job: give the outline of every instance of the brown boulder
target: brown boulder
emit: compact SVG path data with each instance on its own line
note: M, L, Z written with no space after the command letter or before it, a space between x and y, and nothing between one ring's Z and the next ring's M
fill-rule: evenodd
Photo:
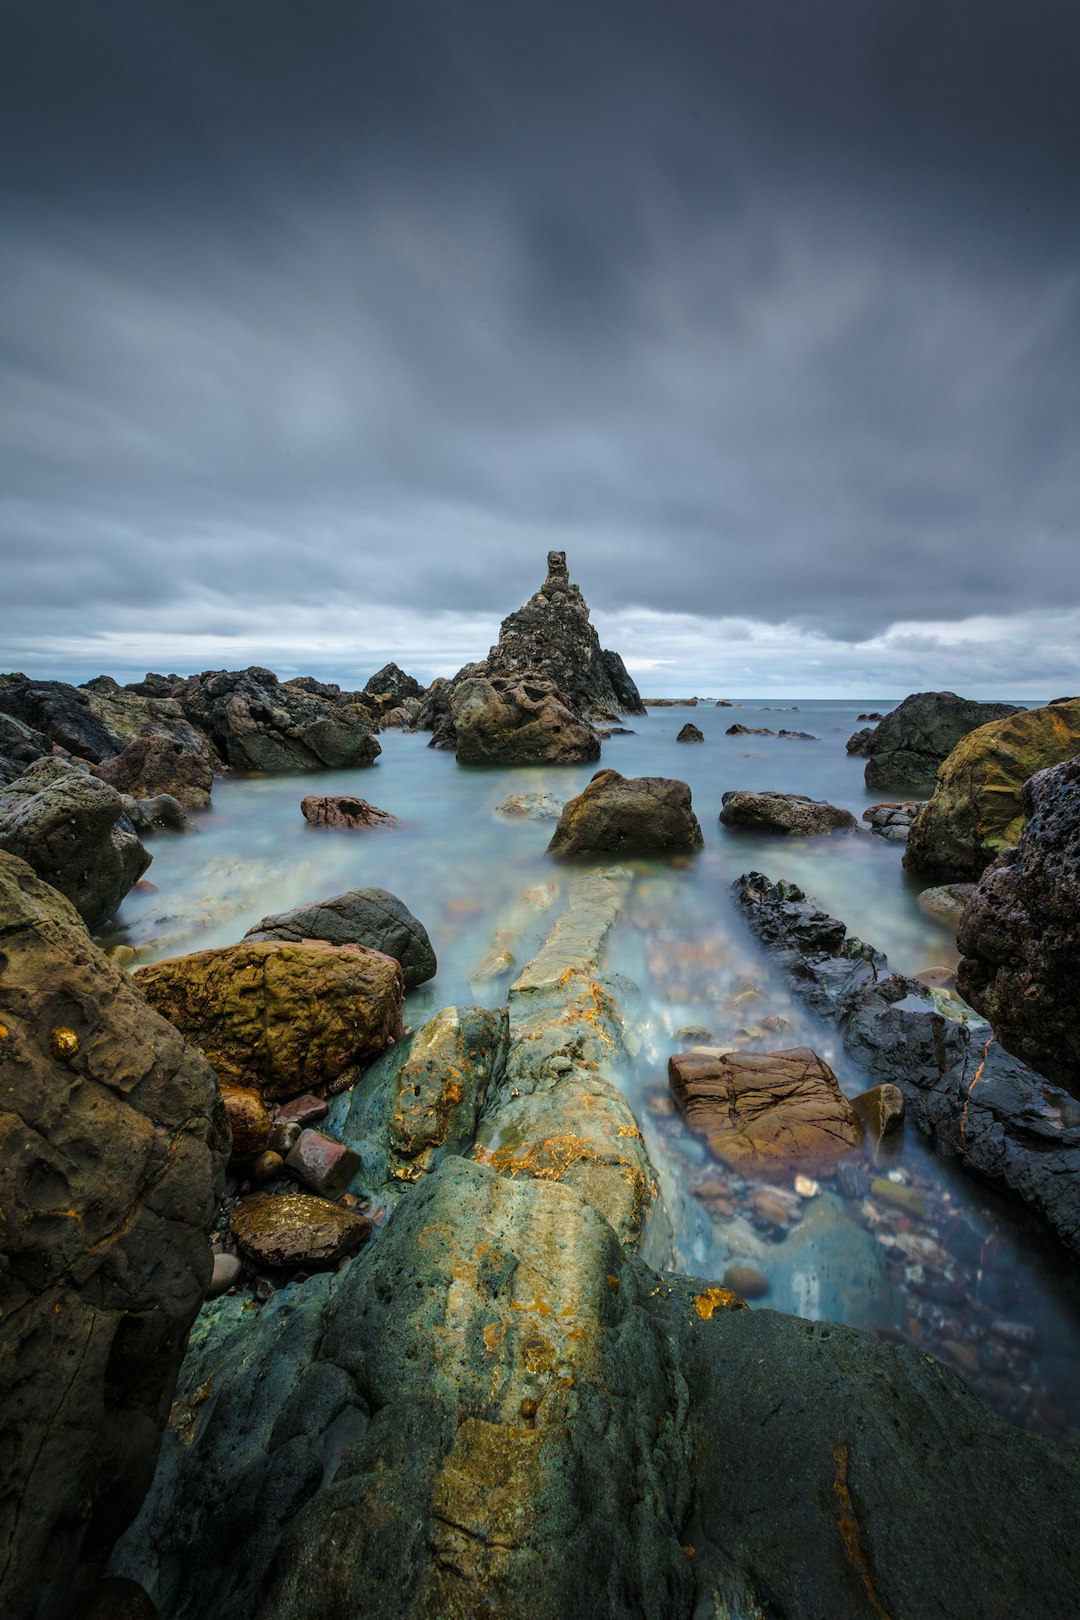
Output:
M358 1251L371 1235L371 1224L367 1218L316 1195L297 1193L275 1195L262 1192L242 1200L231 1215L230 1228L244 1254L255 1263L277 1269L330 1266Z
M401 825L399 819L359 797L346 795L324 796L307 795L301 802L301 810L305 820L312 826L339 829L365 828L382 826L389 827Z
M357 945L334 946L321 942L246 942L167 960L138 969L133 977L151 1004L202 1050L223 1083L254 1087L268 1100L332 1085L354 1065L367 1063L400 1034L404 988L400 965L390 957Z
M206 755L192 751L178 739L159 735L148 735L135 738L118 754L94 767L94 774L122 793L138 799L152 799L161 794L171 795L187 810L210 807L214 774Z
M600 756L600 739L594 728L575 714L553 682L528 675L487 678L476 677L459 681L451 698L451 715L456 737L456 758L461 764L511 764L570 763L595 760Z
M719 820L723 825L748 828L794 836L809 836L839 831L852 831L858 823L852 813L823 801L816 801L802 795L770 791L755 792L740 790L724 792Z
M259 1091L251 1087L226 1084L221 1085L221 1098L230 1125L232 1145L231 1157L235 1159L252 1158L262 1153L268 1146L271 1124L270 1115Z
M72 905L17 859L0 854L0 928L4 939L0 985L0 1287L0 1442L5 1456L0 1498L0 1612L16 1617L75 1613L91 1572L138 1509L151 1478L187 1335L210 1281L212 1261L208 1238L219 1195L228 1138L211 1067L140 996L125 973L96 948Z
M828 1167L861 1145L863 1128L849 1100L843 1095L831 1069L808 1047L773 1053L710 1052L677 1054L669 1060L669 1084L690 1128L705 1139L714 1155L741 1173L767 1180L786 1180L793 1168Z
M612 769L597 772L581 794L566 803L547 850L557 856L604 854L624 856L690 853L704 846L700 826L693 811L690 787L681 780L656 777L626 778Z

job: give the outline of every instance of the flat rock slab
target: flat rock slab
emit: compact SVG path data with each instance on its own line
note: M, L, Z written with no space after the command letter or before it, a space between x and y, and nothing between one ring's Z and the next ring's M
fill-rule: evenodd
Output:
M690 1128L705 1139L714 1155L741 1173L766 1179L788 1180L793 1169L826 1169L862 1146L863 1130L858 1116L840 1089L832 1070L809 1048L801 1047L774 1053L675 1054L669 1061L669 1084Z
M307 795L301 800L301 811L306 821L312 826L335 829L361 829L377 827L393 827L401 825L398 818L357 796L342 795L328 796Z
M230 1227L242 1251L255 1263L278 1269L330 1266L358 1251L371 1235L371 1226L367 1218L318 1196L300 1193L273 1194L259 1193L241 1201L231 1215Z
M719 819L725 826L750 828L796 836L806 836L854 829L858 823L852 813L823 801L812 800L806 796L767 791L759 792L733 790L723 794Z

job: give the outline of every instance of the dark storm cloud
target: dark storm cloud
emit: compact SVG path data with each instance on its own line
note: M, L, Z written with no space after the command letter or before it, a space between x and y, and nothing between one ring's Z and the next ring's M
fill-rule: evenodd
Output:
M906 0L681 4L286 4L268 0L114 0L107 8L39 0L7 9L0 139L4 140L1 461L5 594L23 634L107 624L119 609L168 610L178 628L227 634L234 604L262 614L268 640L293 611L346 604L500 614L535 587L547 544L565 545L594 605L761 618L859 640L898 622L1062 608L1080 603L1075 541L1080 492L1080 12L1066 3L945 7Z

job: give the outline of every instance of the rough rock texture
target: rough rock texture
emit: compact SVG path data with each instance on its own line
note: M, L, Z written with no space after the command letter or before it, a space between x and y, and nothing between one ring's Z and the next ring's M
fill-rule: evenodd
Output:
M96 763L120 751L123 745L119 737L96 716L91 707L90 695L86 691L63 682L30 680L24 674L0 675L0 710L46 738L48 742L79 758Z
M110 677L100 676L77 689L87 700L92 713L118 740L119 752L141 737L163 737L180 744L185 753L196 755L213 773L222 769L222 762L206 735L186 718L178 698L171 692L139 692L129 687L122 687Z
M4 1308L0 1314L0 1609L5 1615L59 1620L75 1612L85 1578L134 1515L149 1484L189 1328L204 1296L212 1265L208 1237L221 1187L227 1132L210 1066L140 996L124 973L93 945L73 906L20 861L0 854L0 1275Z
M382 750L369 731L367 716L356 706L342 705L296 685L282 685L269 670L251 667L243 671L207 671L184 682L179 696L185 717L207 734L217 752L231 767L247 770L298 770L324 767L341 768L370 764Z
M868 757L870 752L870 743L875 734L875 727L865 727L854 733L848 740L845 746L848 754L861 757Z
M404 987L400 965L389 957L356 945L333 946L317 940L300 943L244 941L237 945L161 961L136 970L134 979L151 1004L203 1052L222 1082L253 1086L267 1099L290 1097L307 1090L334 1085L356 1065L368 1062L400 1035Z
M945 1015L933 991L916 980L891 972L886 957L847 933L842 923L817 909L799 887L750 872L734 884L735 896L754 933L785 962L792 990L820 1012L838 1022L846 1050L878 1082L896 1084L904 1094L910 1120L935 1139L938 1149L1015 1193L1048 1221L1065 1244L1080 1253L1080 1109L1072 1098L1003 1050L985 1023L969 1024Z
M905 789L914 795L924 796L933 792L938 769L960 740L981 726L1020 712L1015 705L969 701L951 692L926 692L909 695L874 728L866 749L868 760L864 774L868 789Z
M628 778L609 768L596 773L581 794L571 799L564 807L548 848L556 856L611 854L623 856L689 853L702 847L704 841L693 809L690 787L683 781L658 777Z
M728 826L743 827L795 836L806 836L838 831L851 831L857 826L855 815L850 812L823 801L816 801L802 795L768 791L756 792L734 790L723 793L719 821Z
M451 715L456 741L456 758L463 764L513 764L572 763L595 760L600 756L600 739L594 728L571 711L552 682L529 675L494 678L470 678L458 681L451 700Z
M862 1145L863 1132L858 1115L841 1090L832 1069L809 1048L801 1047L773 1053L727 1052L696 1052L673 1055L668 1063L669 1084L690 1129L705 1139L713 1155L741 1173L760 1179L788 1180L795 1170L829 1169Z
M629 673L621 656L615 651L604 649L600 654L607 674L616 709L621 713L644 714L646 710L638 688Z
M300 808L304 818L311 826L342 830L400 826L399 818L357 796L345 795L322 796L308 795L302 799Z
M1079 757L1035 774L1022 788L1022 808L1028 819L1017 846L1004 852L983 875L968 901L958 931L958 943L963 956L958 973L958 992L988 1019L1002 1045L1080 1098L1080 761Z
M396 895L375 886L355 890L281 914L266 916L244 936L249 940L321 940L334 945L358 944L392 957L401 964L406 989L412 989L434 977L438 964L426 929Z
M186 809L202 809L210 806L214 772L204 753L191 751L180 740L160 735L145 735L132 740L115 756L94 768L94 774L123 793L139 799L150 799L162 794L172 795Z
M862 820L867 823L869 832L893 842L906 842L915 817L923 805L919 801L908 800L900 802L889 802L871 806L863 812Z
M704 742L704 734L694 723L686 722L677 734L676 741L686 743Z
M38 759L51 753L53 746L47 738L32 727L0 710L0 785L19 776Z
M289 1269L330 1266L357 1252L372 1234L369 1219L313 1194L289 1193L278 1195L262 1193L241 1200L230 1217L230 1228L244 1254L258 1264L276 1268Z
M180 832L192 830L193 825L179 801L170 794L162 793L152 798L136 799L127 794L120 794L122 808L135 832L139 835L157 833L165 831Z
M25 861L44 879L72 902L89 927L95 928L112 916L126 894L152 862L125 811L124 801L114 788L60 758L45 758L34 763L24 774L0 790L0 849Z
M936 789L913 823L904 860L905 867L941 881L975 879L1005 847L1017 844L1026 818L1020 794L1026 781L1039 771L1072 758L1080 751L1080 699L1020 712L974 731L959 743L941 768Z
M370 677L362 690L366 696L385 702L388 707L397 707L407 698L424 699L426 689L417 681L402 670L396 663L390 662Z

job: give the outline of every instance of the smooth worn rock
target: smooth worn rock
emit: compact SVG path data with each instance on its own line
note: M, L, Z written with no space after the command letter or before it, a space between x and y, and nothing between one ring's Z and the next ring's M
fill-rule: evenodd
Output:
M326 768L340 769L370 764L382 750L367 728L370 722L360 707L343 705L292 684L281 684L270 671L253 666L243 671L211 671L186 680L178 693L185 717L207 734L219 756L234 768L257 771L300 770Z
M242 1271L242 1263L238 1257L230 1253L218 1252L213 1257L213 1269L206 1296L208 1301L219 1297L239 1282Z
M461 764L515 764L572 763L595 760L600 756L600 740L594 728L571 711L553 683L528 675L491 678L468 678L457 683L450 707L456 738L456 757Z
M72 902L89 927L95 928L107 921L152 861L126 815L121 796L110 786L69 763L56 758L44 758L31 765L24 774L0 790L0 849L29 863L39 876Z
M918 896L917 904L924 914L949 924L955 931L974 888L974 883L955 883L923 889Z
M271 1126L271 1117L260 1092L253 1087L221 1083L221 1097L231 1132L231 1158L241 1160L252 1158L268 1148Z
M1028 818L1016 847L1003 852L984 874L970 896L957 932L962 956L956 984L960 995L987 1018L1004 1047L1080 1098L1080 757L1037 773L1022 787L1022 809Z
M868 761L864 773L867 788L906 789L913 795L925 796L933 792L938 769L962 738L986 724L1020 712L1014 704L974 702L950 692L925 692L909 695L875 727L867 746Z
M400 962L407 990L433 979L437 969L436 957L426 929L397 896L379 887L364 887L284 913L265 917L245 935L245 939L301 941L305 939L322 940L334 945L359 944L387 955Z
M856 827L856 819L852 813L822 801L816 801L802 795L768 791L756 792L734 790L723 793L719 819L725 826L750 828L794 836L807 836L838 831L850 831Z
M210 1066L138 994L127 975L94 946L73 906L21 861L0 853L0 1278L0 1431L4 1460L0 1490L0 1609L5 1615L55 1620L75 1612L95 1569L135 1513L150 1482L188 1331L206 1292L212 1264L208 1238L221 1190L227 1135Z
M741 1173L764 1179L787 1180L794 1168L829 1168L861 1145L863 1133L859 1118L842 1092L831 1069L808 1047L773 1053L730 1052L721 1054L682 1053L671 1056L668 1067L669 1084L690 1129L706 1140L713 1155Z
M677 742L687 743L704 741L704 733L695 725L688 721L679 731L676 738Z
M569 801L564 807L548 848L550 854L561 856L612 854L623 856L691 853L704 846L701 828L693 811L690 787L680 780L656 777L628 778L611 769L596 773L582 793Z
M253 1187L258 1188L266 1185L285 1171L285 1155L268 1147L251 1161L246 1171L247 1179Z
M158 735L147 735L132 739L120 753L94 767L94 774L123 793L138 799L152 799L161 794L171 795L187 810L205 809L210 805L214 772L204 753L194 752L177 739Z
M287 1098L316 1087L330 1087L352 1067L369 1061L400 1035L404 986L398 962L357 945L333 946L317 940L300 943L245 941L237 945L161 961L136 970L133 978L152 1005L202 1051L223 1083L254 1086L265 1099Z
M353 1177L361 1169L361 1156L355 1150L314 1129L304 1129L284 1160L285 1170L314 1192L326 1198L335 1198L346 1189Z
M525 819L537 821L550 820L557 820L565 802L550 793L532 793L518 792L510 795L494 808L496 813L510 819Z
M301 801L301 813L310 826L337 829L359 829L377 827L395 827L401 824L398 818L357 796L343 795L323 796L307 795Z
M303 1127L317 1123L325 1117L330 1106L326 1099L309 1093L305 1093L278 1106L274 1111L274 1124L297 1124Z
M723 1278L724 1286L743 1299L748 1300L763 1298L769 1291L768 1280L758 1267L748 1263L737 1263L726 1266Z
M1022 803L1022 786L1033 774L1080 753L1080 699L1035 710L1019 711L967 735L941 767L934 792L913 823L904 859L905 868L942 881L975 880L1002 850L1018 843L1027 814Z
M331 1266L356 1253L371 1236L371 1225L367 1218L316 1195L300 1193L273 1194L259 1193L239 1201L230 1218L230 1230L246 1256L258 1265L287 1270Z
M862 1122L869 1142L876 1148L887 1137L894 1136L902 1130L905 1112L904 1094L898 1086L893 1084L884 1084L872 1088L852 1098L852 1106Z

